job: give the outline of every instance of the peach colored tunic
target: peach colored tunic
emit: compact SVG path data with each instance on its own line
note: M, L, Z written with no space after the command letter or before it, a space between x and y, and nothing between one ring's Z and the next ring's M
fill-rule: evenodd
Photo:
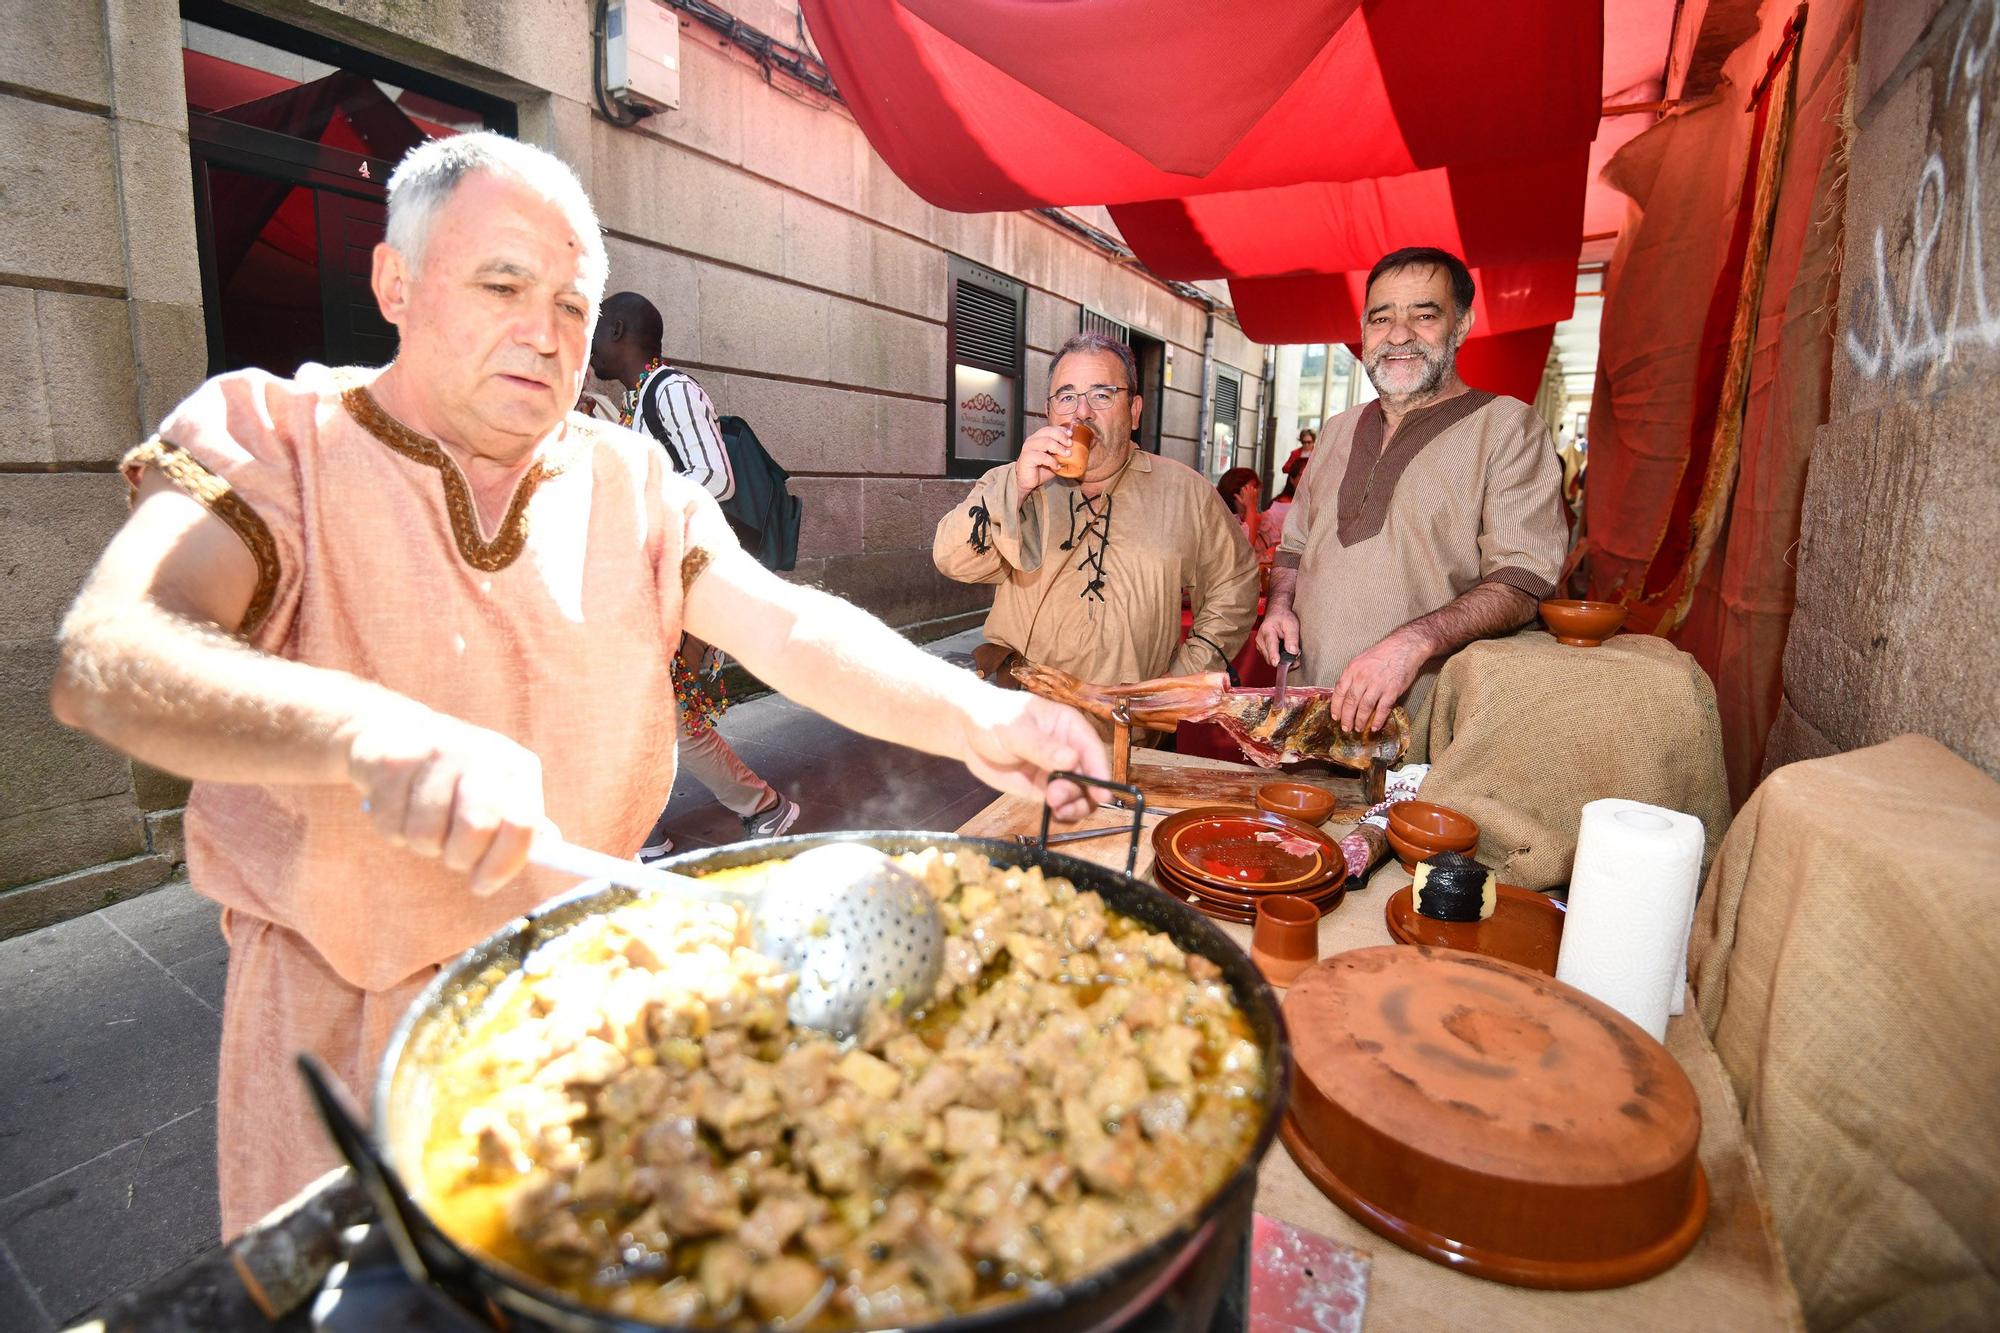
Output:
M482 531L462 474L441 448L390 419L364 388L376 372L305 366L292 381L253 371L222 376L201 387L126 464L128 477L154 466L233 527L258 560L260 583L239 633L260 651L367 678L462 720L506 734L542 758L548 814L573 841L625 856L638 848L673 780L675 721L666 661L680 638L685 584L734 540L712 499L667 469L660 449L626 430L574 415L524 463L505 517L491 536ZM381 1050L399 1012L438 965L570 884L533 870L492 898L473 898L463 875L381 839L352 788L201 783L192 790L185 823L192 885L221 904L232 951L225 1009L218 1124L223 1233L232 1236L333 1163L330 1149L301 1092L293 1056L315 1050L366 1104Z

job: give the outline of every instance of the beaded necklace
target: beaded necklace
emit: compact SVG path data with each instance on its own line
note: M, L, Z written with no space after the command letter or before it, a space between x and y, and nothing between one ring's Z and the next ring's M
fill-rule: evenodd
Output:
M626 391L624 405L620 418L620 425L630 427L636 415L647 382L657 371L667 368L669 363L663 356L656 356L649 360L642 370L638 385Z
M690 670L683 663L677 651L669 659L670 678L682 721L694 732L708 731L730 704L718 663L711 657L700 669ZM643 367L637 386L626 391L624 407L620 415L620 424L630 427L639 409L647 383L656 373L668 367L669 363L663 356L654 356Z

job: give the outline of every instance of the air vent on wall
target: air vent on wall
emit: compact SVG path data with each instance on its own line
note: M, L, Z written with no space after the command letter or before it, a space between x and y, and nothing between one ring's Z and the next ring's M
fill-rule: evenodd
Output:
M1011 373L1018 367L1022 336L1019 302L983 286L962 280L957 285L954 337L955 356L958 362Z
M1238 426L1240 410L1240 377L1217 370L1214 398L1214 424L1232 431Z
M1079 331L1085 333L1098 333L1121 342L1130 343L1131 332L1129 327L1087 307L1080 307Z

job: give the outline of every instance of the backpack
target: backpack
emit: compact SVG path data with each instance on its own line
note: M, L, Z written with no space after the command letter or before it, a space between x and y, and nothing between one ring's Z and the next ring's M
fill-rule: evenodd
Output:
M734 415L719 416L719 424L735 482L734 494L719 505L744 548L768 568L781 571L794 569L802 516L802 502L788 491L789 474L772 458L747 422Z

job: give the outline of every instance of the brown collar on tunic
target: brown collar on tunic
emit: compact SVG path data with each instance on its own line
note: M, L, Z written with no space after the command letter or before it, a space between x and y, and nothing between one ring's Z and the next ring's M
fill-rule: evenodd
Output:
M443 485L446 509L458 551L467 564L485 572L496 572L509 566L522 553L528 533L527 506L541 484L561 473L575 451L574 444L560 456L539 458L520 478L497 532L490 541L484 537L468 482L459 466L437 442L416 432L388 414L366 385L357 384L342 391L342 406L362 428L395 453L436 470ZM582 418L570 421L571 431L581 435Z
M1339 486L1337 506L1337 534L1342 546L1351 546L1375 537L1382 529L1400 476L1427 444L1492 401L1494 393L1473 389L1442 402L1418 409L1405 416L1386 452L1382 446L1387 421L1379 400L1369 403L1363 410L1352 439L1346 469Z

